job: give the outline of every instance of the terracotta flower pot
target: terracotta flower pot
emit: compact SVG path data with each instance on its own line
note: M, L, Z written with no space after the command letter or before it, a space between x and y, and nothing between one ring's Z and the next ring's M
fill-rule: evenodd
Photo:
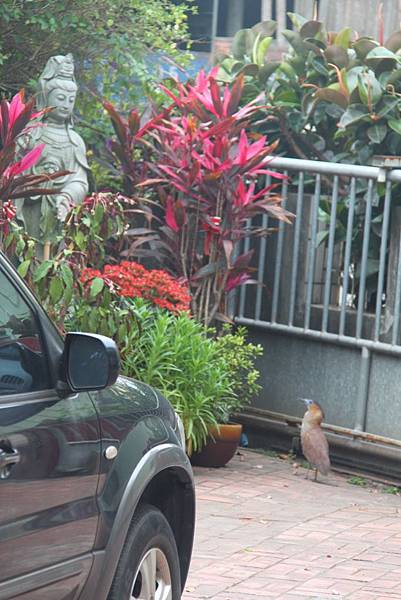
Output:
M238 447L242 431L242 425L238 424L224 424L210 430L210 437L206 445L198 452L194 453L191 457L191 462L194 466L215 467L221 467L226 465L233 457Z

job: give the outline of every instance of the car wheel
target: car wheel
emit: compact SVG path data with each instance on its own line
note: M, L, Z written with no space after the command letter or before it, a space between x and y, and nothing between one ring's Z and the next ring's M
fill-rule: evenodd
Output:
M150 505L144 505L139 510L132 521L116 572L108 600L179 600L181 596L180 569L178 554L174 536L168 521L158 509Z

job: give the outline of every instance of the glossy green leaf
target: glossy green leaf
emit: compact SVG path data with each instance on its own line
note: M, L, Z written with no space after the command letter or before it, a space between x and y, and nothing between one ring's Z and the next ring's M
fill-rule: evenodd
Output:
M97 224L100 224L103 218L104 214L104 207L100 202L96 204L95 210L94 219Z
M276 31L277 29L277 22L272 20L268 20L257 23L254 27L253 25L252 30L255 34L261 34L263 38L264 37L272 37Z
M390 128L397 133L401 135L401 119L389 119L387 122Z
M327 78L329 77L330 72L324 62L324 59L320 59L316 57L315 56L312 60L312 64L314 69L320 74Z
M366 55L375 48L379 47L379 43L371 38L366 37L362 37L357 40L352 46L355 51L357 55L361 60L365 59Z
M53 304L56 304L61 298L63 294L64 288L63 284L60 278L56 276L54 276L51 280L50 284L49 289L50 298Z
M258 76L260 83L265 84L269 77L276 71L278 67L280 67L281 62L270 62L259 68L259 71Z
M232 49L234 58L238 59L242 59L246 56L250 57L252 54L253 46L255 41L256 35L251 29L242 29L235 34L232 45Z
M288 12L287 14L289 18L293 24L295 28L299 31L306 22L307 24L307 19L301 15L297 13L293 12Z
M348 104L348 98L342 93L338 91L328 88L324 88L319 90L315 94L315 98L319 101L323 101L336 104L345 109L347 108Z
M377 60L388 59L396 61L399 59L391 50L382 46L378 46L369 51L369 52L366 56L366 61L373 60Z
M388 72L388 78L386 83L389 84L394 84L400 80L401 78L401 68L396 68L398 69L394 69L390 72Z
M385 138L387 133L387 126L384 124L375 124L367 129L367 134L371 142L374 143L378 144L382 142Z
M396 52L400 49L401 49L401 31L397 31L390 35L390 36L384 44L386 48L395 53Z
M377 113L378 117L384 117L398 106L401 106L401 98L396 97L392 96L385 96L382 100L380 104L381 104L381 106Z
M32 260L28 259L26 260L25 260L19 265L17 270L19 275L24 279L27 274Z
M349 27L345 27L337 34L335 38L334 43L336 46L340 46L345 49L349 49L350 43L353 37L354 33L353 29Z
M72 288L73 286L73 274L71 269L65 262L60 265L61 274L64 282L67 287Z
M340 68L348 67L349 61L348 52L340 46L332 45L326 48L324 53L326 59L329 64L333 64Z
M310 38L314 38L316 36L321 32L324 24L318 21L306 21L302 26L300 30L300 34L302 39Z
M302 55L308 53L308 48L298 32L290 30L282 30L282 34L288 42L294 49L297 52Z
M92 280L90 287L90 298L93 299L103 290L104 286L104 281L102 278L96 277Z
M41 280L46 276L53 265L53 261L49 260L46 260L39 265L35 272L33 276L33 280L35 283L40 281Z
M283 86L277 90L274 95L274 100L276 104L281 105L285 104L297 106L299 103L298 97L294 90L288 87Z
M254 53L256 65L257 64L262 67L265 63L266 55L269 48L274 38L270 37L265 37L265 38L259 41L256 48Z
M86 246L86 240L84 232L82 230L78 230L74 237L74 241L77 246L80 250L84 250ZM88 227L90 227L90 223L89 222Z
M350 94L358 87L358 76L366 70L364 66L356 66L348 70L344 71L344 80L348 90Z
M375 105L381 98L383 94L383 90L379 82L374 75L373 71L369 70L369 71L360 73L358 76L358 90L360 98L363 104L367 105Z
M341 118L339 124L339 128L345 128L358 123L364 120L369 120L369 114L367 109L364 105L358 104L350 105Z

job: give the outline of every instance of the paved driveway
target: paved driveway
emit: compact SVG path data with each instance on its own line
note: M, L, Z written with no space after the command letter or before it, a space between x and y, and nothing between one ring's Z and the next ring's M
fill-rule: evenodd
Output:
M351 598L355 600L401 600L401 498L384 492L382 488L351 485L347 476L331 475L327 484L318 484L305 480L305 470L301 468L295 473L291 462L248 451L241 451L242 457L236 456L225 469L195 469L197 493L197 531L192 565L183 599L242 600ZM356 479L357 484L365 481Z

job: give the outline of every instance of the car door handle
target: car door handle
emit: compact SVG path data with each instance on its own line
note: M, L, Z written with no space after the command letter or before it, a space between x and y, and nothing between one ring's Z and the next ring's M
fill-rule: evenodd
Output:
M0 448L0 479L4 479L9 476L11 467L21 462L21 455L17 450L13 449L9 451L4 451L6 450Z

